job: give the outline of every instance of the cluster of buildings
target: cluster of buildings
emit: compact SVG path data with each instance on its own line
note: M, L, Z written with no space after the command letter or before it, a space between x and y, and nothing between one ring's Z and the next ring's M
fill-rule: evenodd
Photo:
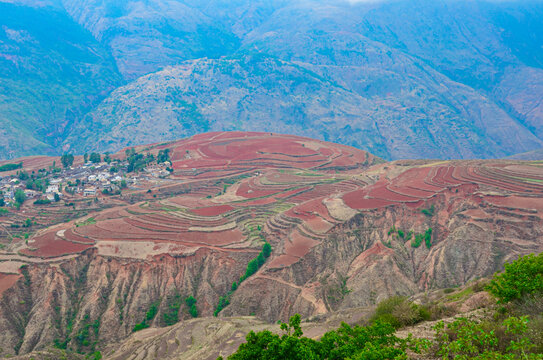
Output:
M4 201L8 205L14 203L17 189L24 190L27 199L46 199L53 201L63 197L67 194L84 197L94 197L100 194L115 194L120 192L121 188L128 186L132 187L143 181L150 180L154 178L164 178L170 175L168 168L172 164L167 161L160 164L151 164L145 168L143 172L135 174L126 174L124 170L127 163L118 163L114 165L103 162L97 164L91 163L63 169L43 176L39 180L47 184L43 192L26 188L27 180L21 180L16 175L0 177L0 188Z
M0 177L0 190L4 199L4 203L9 205L15 202L15 194L19 188L25 193L26 199L47 199L51 201L64 197L65 193L87 197L95 197L100 191L112 192L119 190L123 181L133 184L137 179L133 178L129 179L124 178L122 173L111 172L111 165L106 163L94 164L87 163L85 165L64 169L59 172L50 173L39 180L47 184L43 192L27 188L26 184L28 180L21 180L16 176L12 176Z

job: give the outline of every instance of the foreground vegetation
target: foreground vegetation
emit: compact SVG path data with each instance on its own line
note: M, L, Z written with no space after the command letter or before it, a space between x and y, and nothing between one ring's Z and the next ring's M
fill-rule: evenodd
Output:
M288 323L281 323L282 336L275 334L267 330L256 333L252 331L246 337L247 342L241 345L235 353L228 357L229 360L275 360L290 359L319 360L346 359L357 360L406 359L415 354L423 353L432 358L465 360L470 359L488 360L499 359L514 360L518 359L537 360L543 359L543 254L525 256L505 266L504 273L496 274L486 289L496 299L495 314L489 318L472 319L464 317L460 317L448 322L441 320L432 328L435 332L434 339L417 339L410 336L403 340L395 335L396 329L430 319L434 315L431 308L415 304L404 297L394 297L380 303L366 326L357 325L352 327L344 323L337 329L326 333L318 340L304 337L300 324L300 315L293 316Z

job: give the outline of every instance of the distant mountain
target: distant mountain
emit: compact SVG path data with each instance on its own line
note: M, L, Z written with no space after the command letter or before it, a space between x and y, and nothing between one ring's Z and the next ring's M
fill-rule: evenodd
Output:
M9 151L0 152L3 158L35 152L60 153L62 147L71 151L116 150L125 145L173 139L209 130L250 130L292 132L364 148L388 159L407 158L484 158L503 157L543 147L543 2L530 1L400 0L381 2L239 0L180 1L46 0L39 2L10 0L9 8L17 12L18 25L3 25L0 35L9 38L4 27L30 32L37 26L25 12L37 14L51 22L46 32L58 43L76 44L83 49L93 49L94 60L70 57L70 48L56 49L44 40L35 45L44 58L59 56L65 68L93 67L92 75L79 78L58 76L55 66L39 66L37 82L26 81L27 77L13 70L0 80L0 86L21 78L20 93L4 90L6 107L1 124ZM27 47L3 45L0 54L14 69ZM33 135L24 136L10 124L15 124ZM50 97L42 95L50 91L55 95L54 108ZM39 126L32 112L41 111ZM12 110L24 104L24 112ZM40 61L27 59L32 65Z
M304 66L257 54L239 56L217 60L195 60L143 77L115 91L78 125L67 140L77 152L88 152L96 149L112 151L122 147L189 136L202 131L234 130L282 132L301 134L363 148L384 158L415 157L501 157L518 148L528 149L540 143L536 137L509 117L503 110L468 87L459 85L426 67L433 77L413 66L413 74L420 74L420 78L407 78L393 71L368 74L358 67L351 71L359 76L374 79L380 75L393 77L418 91L419 95L405 94L392 79L385 85L374 84L376 95L369 98L333 80L346 72L344 68ZM391 91L396 95L380 96L378 92ZM435 94L440 87L444 94ZM410 60L400 56L400 60Z
M51 7L33 8L0 2L0 158L11 158L16 156L36 154L53 154L61 152L61 145L71 125L96 105L108 92L121 84L122 78L117 72L114 60L111 56L93 37L70 18L64 11Z
M517 154L507 157L507 159L524 160L543 160L543 148L523 153Z

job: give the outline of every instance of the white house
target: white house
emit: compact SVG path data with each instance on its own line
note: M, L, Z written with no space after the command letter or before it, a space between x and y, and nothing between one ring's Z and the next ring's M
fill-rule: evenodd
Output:
M57 184L53 184L55 185L49 185L46 190L47 195L48 194L59 193L59 185Z
M95 196L96 194L96 188L94 187L87 187L89 188L85 188L83 194L85 196Z

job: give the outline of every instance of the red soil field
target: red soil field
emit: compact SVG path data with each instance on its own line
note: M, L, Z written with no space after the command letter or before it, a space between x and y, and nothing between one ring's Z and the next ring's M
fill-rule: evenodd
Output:
M37 237L33 239L34 241L29 245L33 248L38 248L34 252L29 249L24 249L20 251L22 254L33 257L38 257L47 258L79 253L92 247L92 245L79 244L63 240L55 236L56 231L51 231L43 235Z
M248 180L244 180L240 185L236 192L236 196L241 196L249 199L258 198L260 197L272 195L280 192L282 190L276 189L267 189L260 185L255 183L255 179L252 178Z
M294 231L290 236L290 241L285 241L285 249L284 251L286 255L297 257L303 257L309 252L311 248L319 244L319 242L304 236L297 231Z
M290 190L274 196L277 199L281 199L290 197L304 192L310 189L309 185L305 187L299 188Z
M245 238L243 234L240 230L236 228L237 229L223 231L209 232L199 232L193 231L185 233L179 234L178 240L197 244L201 244L215 246L223 246L232 244L243 241Z
M12 287L17 281L21 276L22 275L16 274L8 274L0 273L0 296L8 289Z
M485 196L485 200L492 204L500 206L507 207L525 209L535 209L543 212L543 199L539 198L530 197L512 196Z
M272 135L268 133L252 133L226 132L201 134L188 139L179 141L172 145L173 150L172 157L174 170L186 169L221 168L227 163L229 168L272 167L286 167L303 169L314 167L362 167L367 157L366 152L353 148L295 136L285 135Z
M369 191L369 195L374 198L376 198L398 202L403 202L418 201L420 198L402 195L389 190L386 185L382 184L384 185L374 187Z
M289 266L299 261L299 257L294 256L285 254L282 254L277 257L273 258L270 262L268 262L266 266L271 269L284 267Z
M79 235L73 232L73 229L66 229L64 233L64 238L69 241L76 242L78 242L88 244L93 244L95 243L93 239L86 238Z
M267 197L269 198L264 198L250 201L240 202L235 204L236 207L244 207L255 206L264 205L274 203L277 201L272 197Z
M342 197L346 205L354 209L370 209L379 208L395 204L394 202L386 200L381 199L369 198L364 198L367 194L365 190L361 189L350 192L346 194Z
M215 216L223 214L230 211L234 209L232 206L228 205L219 205L217 206L213 206L195 209L192 210L192 212L198 215L205 216Z

